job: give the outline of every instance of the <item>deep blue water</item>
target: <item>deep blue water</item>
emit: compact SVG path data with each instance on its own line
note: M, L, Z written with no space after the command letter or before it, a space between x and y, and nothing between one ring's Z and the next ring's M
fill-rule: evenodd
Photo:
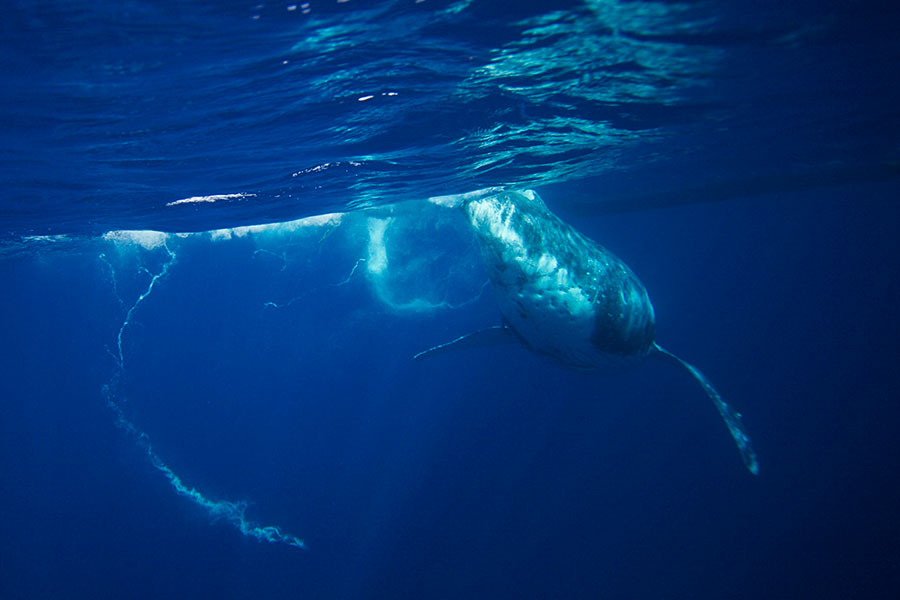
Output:
M10 2L0 23L0 178L6 190L0 208L0 598L895 598L900 590L900 349L900 236L900 108L898 9L876 2L363 2ZM481 348L413 362L419 351L500 321L472 233L456 213L423 200L492 186L536 189L555 213L620 256L641 278L655 303L659 343L700 367L742 414L762 462L759 478L748 474L716 412L695 382L670 365L652 360L613 376L567 369L519 347Z

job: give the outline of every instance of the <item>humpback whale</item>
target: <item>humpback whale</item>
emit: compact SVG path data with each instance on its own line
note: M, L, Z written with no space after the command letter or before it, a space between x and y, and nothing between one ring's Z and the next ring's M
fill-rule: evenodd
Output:
M756 476L759 471L758 459L743 425L741 415L728 404L699 369L658 345L655 340L655 314L646 289L627 265L613 254L554 215L534 191L499 191L492 189L465 195L432 199L433 203L461 208L478 240L504 324L471 333L419 353L414 358L421 359L459 348L500 344L518 341L528 349L575 368L609 371L629 367L650 356L663 359L684 369L699 383L714 404L725 423L748 470Z

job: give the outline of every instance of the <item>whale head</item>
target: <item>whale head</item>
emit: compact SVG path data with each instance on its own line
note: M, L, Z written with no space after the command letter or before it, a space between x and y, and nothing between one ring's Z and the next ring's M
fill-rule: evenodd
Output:
M652 350L655 334L654 311L645 288L630 269L612 253L576 231L553 214L534 191L509 191L467 199L462 207L479 241L501 312L509 325L529 348L577 368L613 368L640 361Z

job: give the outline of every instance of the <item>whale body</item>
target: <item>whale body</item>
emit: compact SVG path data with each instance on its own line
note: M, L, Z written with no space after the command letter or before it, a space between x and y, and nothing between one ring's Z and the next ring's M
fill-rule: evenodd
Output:
M432 200L439 204L455 206L463 211L478 241L504 323L466 335L418 354L415 358L423 358L458 348L506 343L517 340L530 350L575 368L608 371L621 369L638 363L649 356L663 359L684 368L698 381L719 411L737 446L746 467L755 475L759 472L758 460L743 426L741 415L728 405L704 375L695 367L659 346L655 341L655 313L645 287L627 265L613 254L554 215L534 191L491 191Z

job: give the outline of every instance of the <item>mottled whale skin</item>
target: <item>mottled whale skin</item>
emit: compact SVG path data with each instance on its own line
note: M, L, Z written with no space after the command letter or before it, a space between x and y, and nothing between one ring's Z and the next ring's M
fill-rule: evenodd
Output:
M478 240L505 324L469 334L419 353L417 359L460 348L505 343L517 339L528 348L572 367L608 371L634 365L649 356L660 358L682 367L694 377L713 402L729 430L748 470L755 475L759 472L758 460L743 426L741 415L728 405L704 375L695 367L656 344L654 310L646 290L630 268L612 253L580 233L553 214L534 191L487 190L466 195L432 199L433 203L462 208Z
M577 368L617 369L639 362L654 349L655 328L654 310L646 290L630 268L609 251L582 235L550 212L535 192L527 191L504 193L470 200L462 206L478 238L500 310L509 325L530 349Z

